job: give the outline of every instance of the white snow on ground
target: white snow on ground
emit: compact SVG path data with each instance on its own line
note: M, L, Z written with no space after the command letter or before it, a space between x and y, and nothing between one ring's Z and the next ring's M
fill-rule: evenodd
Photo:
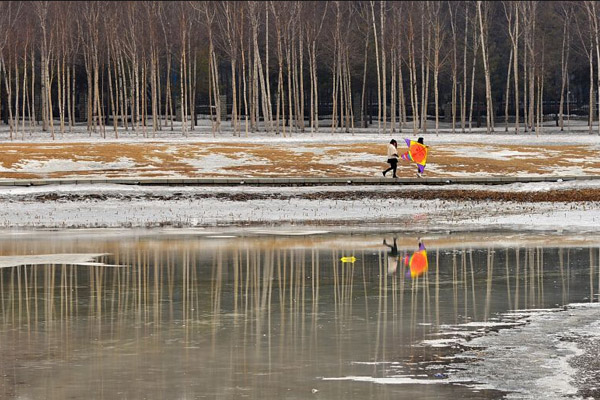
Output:
M273 224L284 222L295 224L327 222L343 223L386 223L398 228L414 230L461 230L484 229L594 231L600 231L600 202L570 203L526 203L483 201L462 202L458 201L362 198L354 200L313 200L296 198L282 199L253 199L237 201L211 196L215 193L236 194L270 194L275 188L263 187L150 187L121 185L95 184L91 185L57 185L26 187L0 187L0 227L141 227L167 225L190 227L201 227L222 225ZM304 193L368 191L376 194L386 191L410 190L415 191L460 189L464 190L523 191L544 191L552 189L600 188L600 181L569 181L486 186L468 185L424 186L388 186L384 187L362 186L284 187L275 189L278 194L291 196ZM67 199L36 201L33 196L51 194L68 195L104 194L109 197L104 200L71 201ZM145 195L173 196L177 193L175 200L145 199ZM203 195L207 198L194 199L193 195Z
M38 254L36 255L1 256L0 257L0 269L11 267L29 265L75 265L98 266L114 266L108 264L100 263L95 261L96 258L106 254Z
M29 173L44 174L53 172L72 171L94 171L110 169L113 170L126 170L135 166L134 162L127 158L119 158L119 160L114 162L101 162L81 160L54 159L44 160L27 160L21 163L17 163L14 168L2 170L7 171L21 173Z
M524 158L541 158L545 156L539 153L514 151L505 149L499 150L497 148L477 146L465 146L455 151L456 155L463 155L468 154L469 157L490 159L499 160L506 160Z
M186 163L195 168L197 173L220 173L227 172L222 169L228 169L226 168L242 165L264 165L265 161L260 159L247 157L243 155L238 155L234 158L219 154L209 154L207 155L203 155L196 159L183 158L178 160L181 162Z
M469 143L542 145L589 145L600 148L598 125L594 125L591 136L585 121L571 121L571 126L560 132L552 121L546 122L543 133L528 132L524 133L522 129L518 135L514 135L514 128L505 133L503 127L496 127L495 134L487 134L484 127L472 128L472 133L460 133L460 127L456 128L456 133L451 133L450 123L440 123L441 130L437 134L430 125L428 133L412 133L412 126L407 125L402 133L398 132L384 134L378 131L376 124L368 128L355 128L354 133L332 132L326 121L321 121L320 131L311 133L309 127L303 132L288 133L285 137L262 131L246 133L242 131L240 136L234 136L231 126L227 123L222 125L222 132L212 135L210 121L199 119L199 126L193 131L188 130L186 136L182 133L181 124L176 122L174 131L167 129L154 133L149 132L145 138L141 132L119 130L119 138L115 139L113 129L106 129L106 139L99 132L88 134L85 123L77 125L72 132L61 133L57 130L53 141L50 132L37 131L32 134L26 131L24 138L21 132L13 136L13 143L41 142L54 143L68 142L97 143L115 142L132 143L154 142L175 143L216 143L225 143L235 147L237 142L250 143L287 144L289 151L303 151L303 145L329 143L333 149L339 149L351 143L370 143L377 142L388 143L391 138L411 138L423 136L427 145ZM0 124L0 142L10 142L8 126ZM508 154L500 154L502 158ZM312 151L312 147L305 150Z

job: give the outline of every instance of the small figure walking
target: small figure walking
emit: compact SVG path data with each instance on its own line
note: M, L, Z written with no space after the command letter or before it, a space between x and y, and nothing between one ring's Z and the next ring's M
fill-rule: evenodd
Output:
M383 176L385 177L387 172L393 170L393 178L397 178L396 172L397 170L398 158L397 143L395 139L392 139L389 144L387 148L387 162L391 167L382 172Z
M422 178L424 171L427 159L428 150L428 146L424 145L424 140L420 136L416 142L409 139L405 139L409 150L400 157L405 160L417 163L417 177Z

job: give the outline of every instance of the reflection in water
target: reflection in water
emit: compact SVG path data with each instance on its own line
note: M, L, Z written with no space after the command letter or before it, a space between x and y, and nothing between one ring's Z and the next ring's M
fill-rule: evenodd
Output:
M426 249L423 242L419 238L418 246L418 250L413 253L410 257L408 256L405 257L404 262L405 266L409 267L409 271L407 271L407 275L414 279L424 274L428 269L428 259Z
M395 236L393 239L393 244L389 245L386 241L386 239L383 239L383 245L390 248L387 255L387 266L388 264L387 272L390 276L396 272L398 264L398 254L397 239Z
M55 398L78 397L111 398L175 398L256 396L306 398L316 386L325 397L409 397L427 391L444 394L463 389L429 384L427 388L320 381L320 377L360 374L389 375L389 366L408 375L417 373L420 363L437 359L437 350L414 345L447 324L489 320L507 309L540 308L582 300L593 301L600 286L600 275L596 278L598 248L441 248L429 240L428 267L419 274L394 273L399 258L408 260L414 238L399 248L396 240L384 250L378 237L366 237L363 248L326 247L314 244L249 239L238 242L201 240L135 239L101 242L69 241L4 243L0 255L50 252L103 252L96 262L128 266L124 267L56 265L20 266L0 270L0 313L1 398ZM341 258L352 256L356 262L342 262Z

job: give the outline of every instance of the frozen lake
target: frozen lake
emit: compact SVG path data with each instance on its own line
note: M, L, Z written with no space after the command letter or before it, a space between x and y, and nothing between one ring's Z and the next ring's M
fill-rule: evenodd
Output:
M511 380L506 363L486 364L485 347L492 360L494 345L527 352L527 334L543 338L551 334L538 326L527 333L536 315L561 315L562 306L571 303L597 303L600 287L599 246L567 238L536 240L482 233L461 237L440 234L422 237L427 253L428 271L413 278L402 260L418 250L418 237L356 229L350 234L277 235L222 233L163 235L133 231L123 234L46 234L0 236L0 397L4 399L149 399L250 398L274 399L341 398L351 399L476 398L498 398L523 391L535 398L538 390L554 399L578 394L576 385L567 378L577 373L568 360L583 352L569 347L548 350L544 357L556 361L553 372L540 369L539 375L551 382L554 375L563 377L559 384L542 386L534 370L507 386L491 380L495 367L505 373L504 381ZM576 329L583 316L566 328ZM397 251L382 243L393 244L396 235ZM341 262L342 257L355 257L354 262Z

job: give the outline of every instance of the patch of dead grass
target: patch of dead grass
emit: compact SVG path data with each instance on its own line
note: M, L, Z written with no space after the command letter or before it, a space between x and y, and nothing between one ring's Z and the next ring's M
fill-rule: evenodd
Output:
M362 173L352 172L353 175L376 176L388 166L385 162L386 143L365 143L340 146L328 143L302 145L303 152L293 151L293 147L280 144L273 145L236 142L229 146L218 143L195 143L171 144L147 142L143 143L16 143L0 144L0 167L14 171L0 171L0 178L19 179L31 179L43 177L51 177L108 175L116 177L181 175L186 176L227 176L230 172L246 176L283 176L329 177L349 176L349 170L369 171ZM583 171L600 169L600 153L596 150L581 146L532 146L481 144L480 143L439 146L430 146L428 165L435 165L435 173L428 171L428 176L449 176L455 174L482 174L495 176L518 174L551 174L553 169L580 166ZM19 165L31 161L46 161L55 159L62 160L108 163L126 159L135 164L132 168L113 168L43 173L26 173L18 170ZM218 154L234 160L239 159L241 164L225 168L221 172L209 173L200 171L185 161L192 158L201 161L203 156ZM469 157L469 149L481 153L484 149L491 153L507 150L522 154L522 156L499 158ZM401 161L398 166L399 175L413 176L415 165ZM348 154L361 153L372 155L373 161L360 160L351 161ZM255 160L264 164L244 164L242 160ZM399 146L399 152L405 151L405 146Z

